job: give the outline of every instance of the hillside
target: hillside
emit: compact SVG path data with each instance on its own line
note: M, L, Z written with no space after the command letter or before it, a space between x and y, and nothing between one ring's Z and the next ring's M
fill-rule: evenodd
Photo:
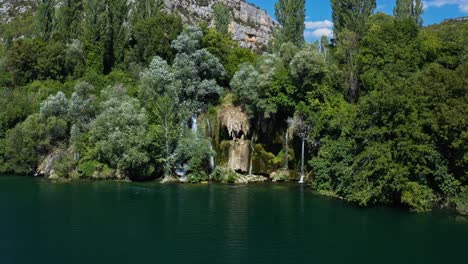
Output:
M197 24L200 22L207 22L210 27L214 27L213 9L212 7L214 3L219 2L223 3L231 9L233 19L229 28L233 39L239 42L241 47L256 49L266 46L271 37L273 29L276 24L272 17L268 15L266 11L259 8L242 0L165 0L165 7L166 11L179 13L184 23L190 25ZM36 1L28 0L0 0L0 22L11 22L17 16L31 10L35 10Z

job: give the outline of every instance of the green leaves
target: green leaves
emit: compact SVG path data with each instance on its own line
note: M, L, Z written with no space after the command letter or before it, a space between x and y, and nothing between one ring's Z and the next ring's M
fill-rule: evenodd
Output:
M421 0L397 0L396 5L394 9L394 14L395 18L403 20L407 19L413 21L416 25L421 26L422 26L423 21L421 16L423 12L423 4Z
M435 197L431 189L426 186L419 184L415 182L408 182L405 187L402 193L401 199L402 203L407 205L414 211L418 212L422 212L431 211L433 203Z
M120 170L130 175L136 175L143 170L149 160L149 156L145 149L148 144L146 136L147 126L146 115L145 110L140 107L139 102L135 99L128 97L122 87L110 87L103 91L103 98L106 100L101 103L102 110L93 123L90 130L91 138L91 144L96 148L96 154L95 159L103 163L109 164L112 168Z
M231 22L233 18L232 16L231 9L223 3L219 2L216 2L212 7L216 30L222 34L227 35L229 34L229 27Z
M280 29L281 33L280 38L282 42L291 42L297 45L301 45L304 43L305 15L305 0L280 0L275 3L275 15L279 23L283 27Z
M174 57L174 53L171 47L171 42L182 32L183 26L182 21L179 16L172 14L167 14L164 12L158 12L144 19L137 20L133 26L132 33L135 43L132 50L128 51L130 54L134 51L136 57L136 61L146 64L150 62L156 55L168 61L172 61ZM145 1L152 2L147 0Z

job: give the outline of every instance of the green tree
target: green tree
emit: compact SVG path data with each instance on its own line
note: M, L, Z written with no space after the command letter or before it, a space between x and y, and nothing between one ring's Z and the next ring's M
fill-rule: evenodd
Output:
M63 92L59 92L55 95L51 95L45 100L41 103L40 108L40 113L42 117L47 118L52 116L59 117L63 119L68 119L69 105L68 100Z
M304 41L305 17L305 0L279 0L275 5L275 15L279 23L282 27L281 31L282 35L283 42L291 42L297 45L301 45Z
M106 0L105 2L106 8L104 14L104 19L105 25L103 35L103 45L104 49L103 60L103 70L104 74L109 74L115 65L123 62L126 46L127 48L130 31L129 28L129 20L130 0Z
M93 93L95 88L87 82L82 82L75 85L73 93L69 101L68 110L68 118L71 124L70 135L70 144L74 159L78 161L81 157L81 153L86 151L87 144L89 144L87 134L96 115L96 99Z
M106 28L105 23L105 16L104 16L106 8L105 2L100 0L85 0L83 4L84 12L84 18L81 25L82 35L81 37L86 57L86 70L97 73L103 73L103 52L104 48L103 43L103 35Z
M395 18L400 19L409 19L415 22L418 26L422 26L423 21L421 15L422 17L423 9L423 2L420 0L397 0L396 5L393 11L394 13Z
M208 105L217 102L220 96L223 91L222 87L218 85L217 81L223 79L225 75L225 71L223 66L220 62L218 58L205 49L201 48L203 33L199 27L188 27L173 41L172 45L178 52L172 66L174 77L174 88L179 101L194 114L198 114L199 111L205 110Z
M140 85L138 94L140 99L144 105L152 104L157 100L160 95L165 94L169 94L172 96L176 96L173 85L174 81L174 75L172 69L165 60L157 56L152 60L147 69L144 70L140 75Z
M54 25L55 29L61 34L66 42L68 42L73 39L77 39L80 34L80 24L82 19L83 13L83 0L63 0L57 12L56 21Z
M159 56L166 60L172 61L174 58L174 53L171 47L171 44L182 31L183 27L182 21L179 16L172 14L167 14L163 12L159 12L148 18L140 20L134 25L132 34L134 38L133 51L135 54L137 62L141 62L145 64L149 63L154 56Z
M37 29L39 34L44 40L48 40L51 36L53 29L54 20L55 14L55 10L56 0L39 0L38 3L37 10L38 8L37 17L38 21L37 22Z
M42 118L39 114L32 114L23 122L18 124L12 129L7 132L5 140L5 171L14 173L30 175L34 173L41 158L46 155L67 138L67 125L66 121L53 116L46 119Z
M399 21L390 16L380 13L371 17L368 22L369 29L360 42L360 53L356 61L360 68L361 73L359 78L367 91L375 89L379 89L390 86L395 86L403 82L409 77L421 69L423 64L425 55L422 49L422 45L418 27L412 22L407 20Z
M132 6L132 14L133 16L132 23L137 24L139 21L147 19L160 14L160 12L164 7L164 0L135 0Z
M332 0L331 3L335 37L339 38L339 33L346 29L349 31L353 32L360 36L364 33L365 28L365 24L368 18L372 15L374 10L376 7L376 0Z
M100 105L101 111L97 116L90 129L91 143L94 147L93 154L93 158L102 163L107 164L112 168L118 170L126 175L131 177L142 176L149 176L152 172L152 168L148 165L149 157L146 149L148 144L147 135L147 123L145 110L139 106L139 101L126 95L126 89L119 85L117 86L108 88L102 91L102 97L104 100Z
M149 129L148 133L150 140L150 153L156 164L160 164L163 169L163 174L166 180L171 178L175 164L177 160L176 149L183 132L182 122L187 118L185 111L178 106L177 99L168 94L159 97L148 107L149 111Z
M345 81L347 88L347 97L350 102L356 102L360 93L359 78L359 70L357 62L357 57L359 53L359 42L365 30L365 25L368 19L371 15L376 7L376 0L367 0L363 1L359 0L331 0L332 10L332 15L334 26L335 43L338 49L337 56L341 61L344 66L343 68L345 75Z
M189 26L172 42L171 46L179 53L185 53L189 54L192 53L201 48L201 41L203 37L203 32L201 28L199 27Z
M187 171L189 175L205 174L209 166L209 158L215 154L210 145L209 140L199 135L193 131L190 130L185 132L179 143L175 152L177 156L178 161L184 164L187 164Z
M256 59L256 54L249 49L245 48L240 48L238 42L234 41L228 36L224 35L213 29L209 29L205 31L202 40L202 47L206 49L213 55L218 58L224 67L226 71L226 80L222 80L222 84L226 84L227 85L229 81L238 69L241 64L247 62L252 62Z
M232 20L232 16L231 9L223 3L219 2L216 2L212 7L216 30L222 34L227 35L229 34L229 27Z
M34 39L21 39L14 42L13 47L9 50L6 64L8 70L12 73L14 85L23 85L37 79L42 80L49 79L60 80L64 80L68 74L65 64L65 47L63 43L51 41L47 43L41 39L38 38Z

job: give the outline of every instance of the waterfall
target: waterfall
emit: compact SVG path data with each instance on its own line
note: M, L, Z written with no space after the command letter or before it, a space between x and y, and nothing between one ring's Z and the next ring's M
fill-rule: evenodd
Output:
M192 124L192 130L193 132L197 132L198 128L197 120L197 116L195 115L194 114L191 118Z
M304 177L305 179L304 172L304 159L305 143L305 139L303 136L302 141L302 145L301 166L301 177L299 183L304 183Z
M213 149L211 141L212 135L212 131L211 124L209 119L207 119L207 126L208 130L209 144L210 151L213 152ZM211 172L213 172L215 168L215 162L214 157L212 153L210 153L209 162Z
M186 166L185 166L179 162L176 164L175 173L179 178L180 180L184 182L187 181L187 170Z
M302 183L300 184L304 183L304 180L305 176L303 175L302 174L299 182L300 183Z
M289 158L288 155L289 152L288 147L289 130L290 129L286 129L285 140L285 169L288 170L288 161L289 163L288 158Z

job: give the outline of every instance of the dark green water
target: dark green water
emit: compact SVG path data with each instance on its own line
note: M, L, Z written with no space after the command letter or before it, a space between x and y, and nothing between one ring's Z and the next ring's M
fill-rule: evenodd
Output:
M468 222L443 214L411 214L397 209L383 208L356 208L342 202L318 196L298 185L261 185L239 186L215 185L162 185L151 183L86 182L54 184L41 179L20 177L0 177L0 263L227 263L468 263Z

